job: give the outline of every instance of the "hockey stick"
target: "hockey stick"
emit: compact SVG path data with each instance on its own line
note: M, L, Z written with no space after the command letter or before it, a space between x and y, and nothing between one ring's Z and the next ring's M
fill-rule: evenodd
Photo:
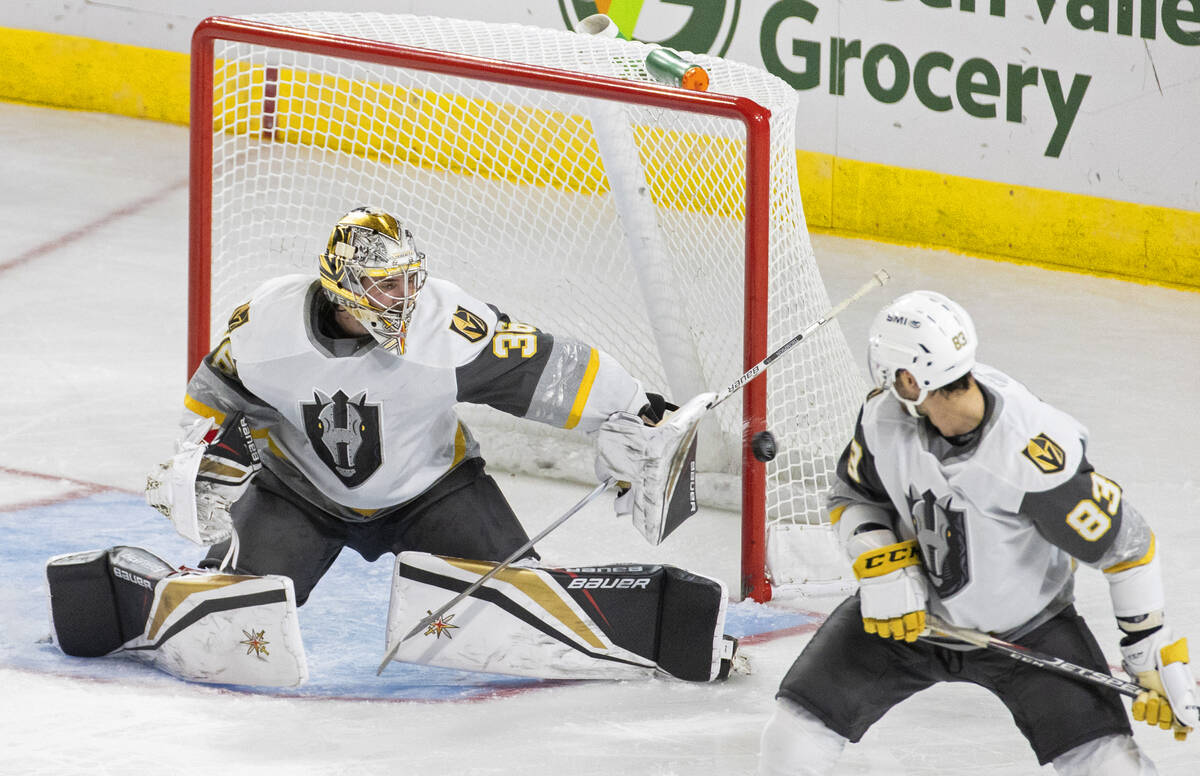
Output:
M561 516L505 559L445 604L421 620L388 650L377 671L377 677L397 653L401 645L418 633L426 629L457 604L469 596L486 582L522 556L538 542L610 487L617 481L610 476L597 486Z
M948 638L980 647L1005 655L1015 660L1041 668L1073 677L1081 681L1107 687L1134 699L1146 689L1135 683L1123 680L1109 674L1082 666L999 639L982 632L949 624L932 614L928 614L926 620L931 634Z
M748 370L707 405L707 409L712 409L729 398L764 371L767 367L821 327L830 321L850 305L871 291L886 284L890 278L886 270L880 269L872 275L871 279L851 295L829 310L820 318L810 323L806 328L779 347L760 362Z

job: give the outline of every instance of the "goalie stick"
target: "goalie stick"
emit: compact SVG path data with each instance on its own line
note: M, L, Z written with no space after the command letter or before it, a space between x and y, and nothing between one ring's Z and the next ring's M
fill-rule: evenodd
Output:
M883 268L872 274L871 279L851 295L833 307L820 318L812 322L808 326L747 371L708 404L706 409L711 409L725 401L758 376L771 364L781 357L802 341L834 318L850 305L876 288L886 284L891 277Z
M1135 698L1146 689L1133 682L1126 681L1106 673L1068 662L1060 658L1035 651L1019 645L1004 641L979 631L952 625L932 614L928 614L926 622L932 635L944 637L990 650L1007 656L1015 660L1044 669L1070 676L1078 680L1107 687L1129 697Z
M522 546L437 610L430 613L393 645L389 648L377 670L377 677L394 657L403 643L435 622L458 603L469 596L491 578L508 567L538 542L610 487L615 484L615 478L609 477L596 487L561 516Z
M426 628L485 583L489 579L510 565L539 541L615 483L615 479L610 476L569 510L523 546L444 605L421 620L407 633L389 648L377 671L377 677L397 653L401 645ZM817 330L832 320L845 309L871 291L886 284L890 278L886 270L880 269L872 275L871 279L848 297L828 310L824 315L811 323L757 364L752 367L705 406L704 413L725 401L762 373L769 366ZM703 412L696 416L694 424L698 424ZM672 459L680 456L681 451L676 449ZM690 439L690 435L681 435L680 439ZM673 478L678 476L678 472L673 472Z

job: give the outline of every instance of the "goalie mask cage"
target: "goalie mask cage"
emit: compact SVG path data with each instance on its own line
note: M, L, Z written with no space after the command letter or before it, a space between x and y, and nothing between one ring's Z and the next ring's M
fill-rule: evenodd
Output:
M389 210L411 229L433 275L447 278L519 321L587 342L613 355L651 390L681 401L702 391L722 389L829 308L803 219L793 146L796 94L788 85L758 69L707 56L687 55L710 73L710 92L694 92L656 84L644 69L651 47L638 42L516 25L383 14L318 12L208 18L196 28L192 49L189 370L219 341L229 315L265 278L293 272L312 273L336 220L355 206L372 205ZM843 336L833 321L743 389L741 404L726 401L701 424L699 495L703 502L742 510L742 595L765 601L775 586L821 581L841 574L832 548L789 560L779 536L820 530L822 501L864 390ZM479 439L490 466L593 482L591 442L584 434L505 416L488 408L460 406L460 414ZM777 436L780 454L766 466L752 457L748 439L766 427Z

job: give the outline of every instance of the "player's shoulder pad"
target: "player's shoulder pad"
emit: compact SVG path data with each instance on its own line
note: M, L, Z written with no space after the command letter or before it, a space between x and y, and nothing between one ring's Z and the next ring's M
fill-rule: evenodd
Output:
M474 297L452 282L439 278L429 278L419 296L410 327L405 357L424 363L457 367L472 360L488 344L496 329L498 317L494 308Z
M1010 473L1015 485L1025 492L1038 492L1056 487L1074 476L1085 456L1087 430L1075 418L1038 398L1021 383L996 370L977 364L975 378L997 397L999 415L988 435L989 453L1007 462L1001 466Z
M862 406L859 414L858 425L864 432L869 428L873 429L880 426L896 424L917 427L917 420L911 416L899 401L893 396L889 390L876 388L869 393Z
M307 301L316 281L312 275L292 274L269 279L252 291L248 300L231 311L224 336L231 341L239 363L274 359L293 349L307 347L304 324Z

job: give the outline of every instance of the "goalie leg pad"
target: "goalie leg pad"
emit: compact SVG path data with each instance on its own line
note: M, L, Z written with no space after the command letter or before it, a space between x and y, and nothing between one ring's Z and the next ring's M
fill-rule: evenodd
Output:
M404 662L543 678L643 678L662 672L686 680L709 681L719 676L724 645L725 588L720 582L666 566L617 566L558 569L515 567L505 568L423 632L402 643L394 659ZM418 621L489 572L495 564L405 551L396 557L388 624L388 649Z
M97 657L111 653L143 632L152 601L155 584L175 571L164 560L137 547L118 546L108 549L56 556L47 563L46 574L50 599L51 623L55 641L65 654L82 657Z
M259 686L298 686L308 678L291 580L281 576L248 576L177 571L159 557L137 547L118 547L51 558L46 568L54 640L67 655L90 657L118 654L135 657L177 677L198 682Z

